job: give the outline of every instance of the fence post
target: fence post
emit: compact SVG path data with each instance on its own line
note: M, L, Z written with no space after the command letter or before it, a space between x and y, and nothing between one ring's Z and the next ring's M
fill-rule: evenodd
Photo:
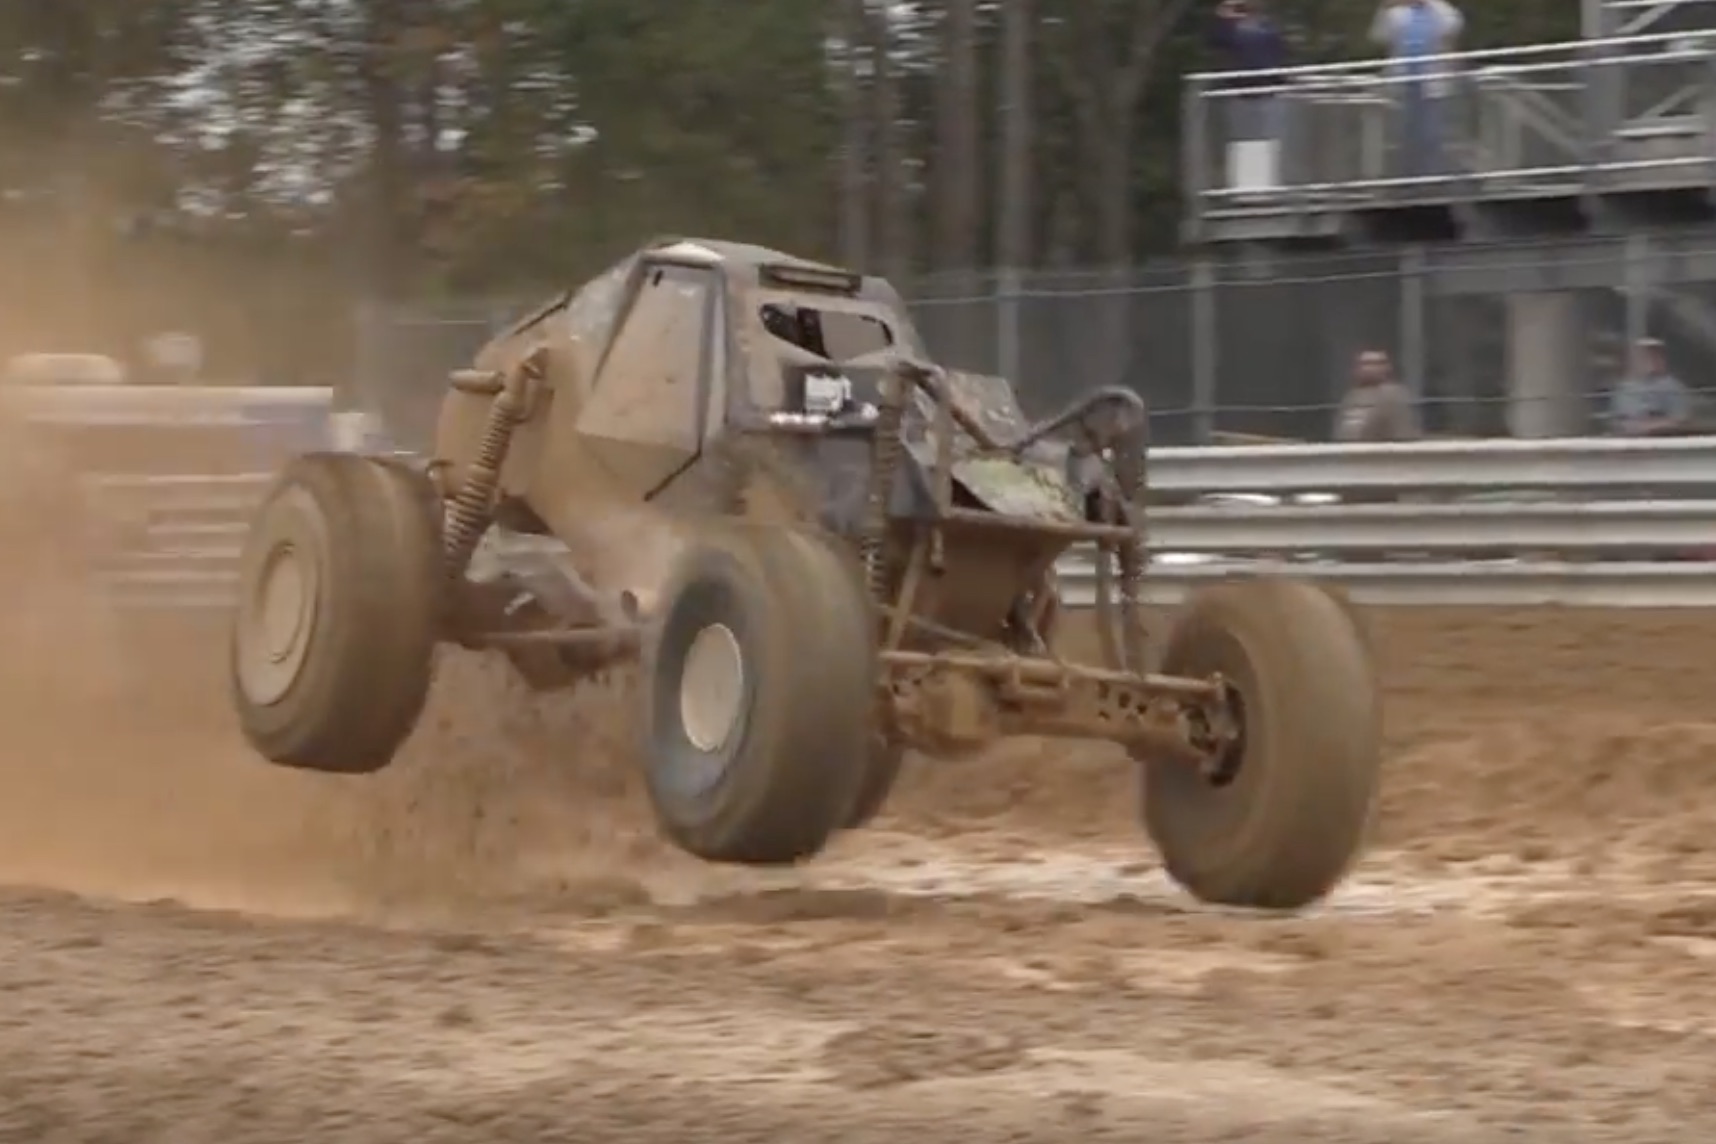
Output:
M1623 245L1624 320L1626 345L1622 355L1622 370L1626 370L1627 354L1642 340L1650 335L1649 316L1653 284L1650 279L1650 242L1647 236L1640 234L1627 235Z
M1401 286L1399 324L1399 339L1402 376L1416 407L1423 411L1428 385L1426 318L1426 254L1422 247L1414 245L1403 250L1400 257Z
M1201 255L1192 261L1190 269L1191 309L1191 352L1192 372L1193 438L1199 444L1207 443L1213 438L1217 403L1218 347L1215 264L1211 258Z
M1181 159L1182 195L1186 207L1182 223L1182 241L1189 243L1202 242L1205 204L1204 195L1208 188L1211 144L1209 129L1208 82L1193 76L1186 85L1181 106L1182 155Z
M1017 385L1021 378L1020 312L1022 304L1022 274L1018 269L1009 267L997 269L996 310L996 373Z

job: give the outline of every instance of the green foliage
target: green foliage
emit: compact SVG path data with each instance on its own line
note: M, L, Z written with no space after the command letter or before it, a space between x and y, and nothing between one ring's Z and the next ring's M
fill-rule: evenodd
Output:
M885 22L900 155L884 170L873 115L877 57L844 50L840 31L850 0L139 0L5 0L0 18L0 220L39 230L45 218L124 241L186 266L293 267L274 279L310 282L321 295L519 292L585 274L651 234L726 233L828 257L836 251L843 139L867 146L866 210L900 209L888 232L916 237L909 252L924 270L933 190L949 171L935 144L947 66L943 0L869 1L867 20ZM1172 249L1177 216L1180 75L1212 63L1204 37L1206 0L1032 0L1033 230L1039 259L1110 262ZM978 117L958 129L979 134L981 202L969 225L986 260L995 228L1001 0L978 2ZM1304 62L1366 55L1370 0L1275 0ZM1469 47L1576 35L1573 0L1496 0L1467 4ZM856 82L871 121L846 129L843 92Z

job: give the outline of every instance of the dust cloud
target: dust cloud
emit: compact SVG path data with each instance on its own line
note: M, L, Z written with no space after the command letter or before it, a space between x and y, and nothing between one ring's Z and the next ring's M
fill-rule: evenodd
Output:
M442 655L430 711L396 763L376 777L323 776L269 766L247 749L227 702L227 622L222 615L148 617L95 604L75 570L80 530L58 507L33 503L27 486L16 483L0 514L8 538L7 581L0 616L0 882L127 899L171 898L199 905L293 915L463 908L473 903L571 892L636 849L632 839L649 839L648 816L630 795L629 683L623 674L566 698L529 695L499 658L450 649Z

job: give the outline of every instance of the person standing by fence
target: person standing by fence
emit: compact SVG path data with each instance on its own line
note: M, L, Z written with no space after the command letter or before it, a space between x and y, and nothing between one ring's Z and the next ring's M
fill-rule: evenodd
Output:
M1411 392L1395 377L1389 356L1382 351L1368 350L1358 354L1351 386L1337 409L1334 430L1335 440L1347 443L1412 441L1420 438L1421 431Z
M1371 38L1388 51L1391 60L1387 73L1400 120L1400 174L1409 177L1428 177L1447 173L1444 149L1445 101L1450 89L1446 64L1433 58L1452 51L1464 26L1464 15L1448 0L1384 0L1372 23Z
M1660 436L1684 434L1696 431L1696 421L1692 394L1670 369L1663 342L1647 337L1635 345L1632 370L1611 391L1607 421L1608 433L1619 436Z
M1285 102L1280 93L1270 90L1286 81L1281 71L1288 63L1287 43L1279 25L1267 11L1262 0L1220 0L1211 32L1212 45L1222 54L1224 69L1255 74L1233 82L1234 95L1227 98L1227 171L1229 188L1249 190L1271 190L1281 182L1281 149Z

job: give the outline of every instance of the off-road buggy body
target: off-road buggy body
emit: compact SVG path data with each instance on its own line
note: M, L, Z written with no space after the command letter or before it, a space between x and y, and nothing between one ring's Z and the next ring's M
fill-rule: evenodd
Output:
M1199 592L1172 627L1154 674L1145 665L1145 408L1131 390L1099 390L1043 423L1026 420L1006 382L933 366L898 294L884 281L742 244L673 240L656 243L500 335L450 381L432 455L423 466L343 454L307 455L290 466L260 510L248 541L232 656L235 700L249 741L277 764L365 773L389 762L421 713L438 642L502 650L535 688L564 688L618 663L641 661L643 767L662 828L684 848L709 860L772 863L802 860L881 809L907 748L938 758L972 755L1006 735L1110 740L1139 762L1145 821L1174 877L1206 900L1291 908L1326 893L1357 853L1374 793L1380 718L1364 639L1344 606L1308 583L1252 579ZM1095 550L1101 665L1071 664L1056 651L1061 612L1054 567L1074 544ZM553 537L565 546L560 569L473 576L472 553L497 529Z

